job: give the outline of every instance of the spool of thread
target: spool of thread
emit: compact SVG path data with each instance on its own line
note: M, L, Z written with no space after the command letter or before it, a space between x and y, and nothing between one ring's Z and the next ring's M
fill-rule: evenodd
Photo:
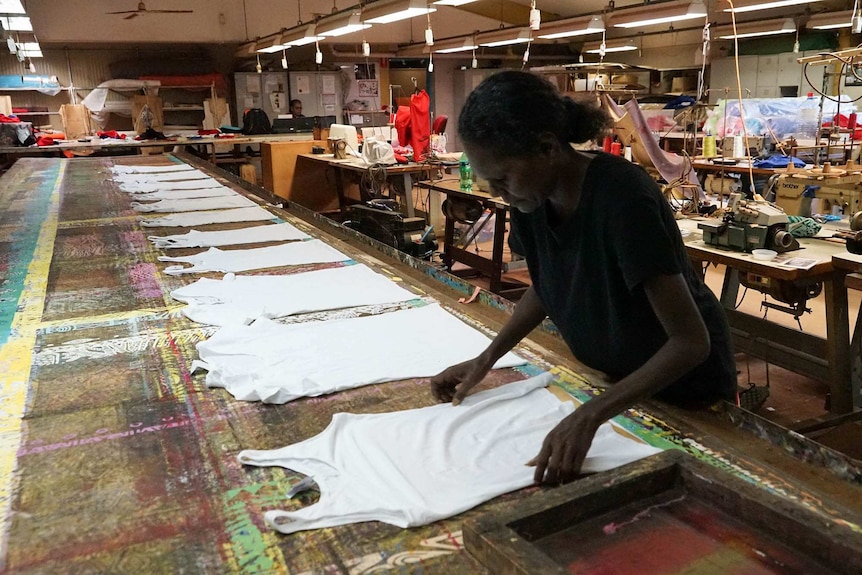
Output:
M703 142L703 156L707 158L713 158L717 156L716 137L713 135L705 135Z
M602 148L604 152L609 153L611 152L611 148L613 141L612 137L610 136L605 136L603 142L603 146Z
M611 144L611 148L610 153L617 156L621 155L621 144L618 142L614 142Z
M849 115L847 129L851 131L855 129L857 124L857 114L854 112Z
M626 160L631 161L632 161L632 147L630 146L626 146L624 152L624 156Z
M734 136L733 141L732 157L737 158L741 158L745 156L745 153L743 141L743 136L739 135L738 136Z

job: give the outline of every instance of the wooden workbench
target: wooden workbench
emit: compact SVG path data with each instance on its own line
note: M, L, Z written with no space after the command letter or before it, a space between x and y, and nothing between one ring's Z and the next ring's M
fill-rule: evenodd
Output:
M680 229L690 232L684 237L689 258L696 262L706 262L726 265L726 273L720 298L734 333L734 341L737 351L744 351L757 357L766 358L771 362L829 383L830 393L829 403L831 414L844 414L854 410L854 400L851 390L851 362L847 294L845 284L846 272L833 266L833 256L847 252L843 243L815 238L803 238L799 240L801 248L788 255L815 260L813 267L806 269L790 268L777 261L756 261L751 254L706 244L702 239L702 233L697 227L697 219L680 221ZM826 306L826 325L827 335L825 339L781 326L772 322L736 310L739 285L739 274L750 272L770 279L803 284L822 282Z
M402 573L479 574L487 571L463 550L460 531L463 520L515 508L538 489L532 488L504 496L451 519L408 530L373 522L283 536L263 526L263 510L314 503L313 493L289 503L284 494L301 476L280 468L245 468L236 461L236 454L244 448L273 449L320 433L335 412L384 412L433 404L424 381L411 380L371 386L277 406L235 401L225 390L205 388L203 375L189 372L197 344L215 331L186 320L168 293L195 278L167 276L146 236L181 232L185 229L141 229L127 197L104 178L112 159L20 159L0 180L0 360L0 384L3 390L0 454L0 569L17 573ZM803 503L829 523L852 524L862 505L858 483L838 478L828 470L812 467L708 414L682 413L651 403L618 419L626 429L654 445L680 450L771 493ZM290 222L423 296L432 297L474 325L497 330L511 311L511 304L486 293L470 307L455 303L470 287L460 280L301 209L288 213L267 205L273 216ZM487 386L525 377L531 370L553 368L563 389L582 400L594 395L602 376L577 364L554 335L537 330L521 349L533 365L525 371L505 370L490 377ZM236 178L184 156L240 192L244 189ZM118 163L164 163L167 157L123 157ZM442 337L446 334L424 334L417 325L417 354L423 337ZM326 319L325 313L295 318L299 321ZM171 250L182 256L199 250Z

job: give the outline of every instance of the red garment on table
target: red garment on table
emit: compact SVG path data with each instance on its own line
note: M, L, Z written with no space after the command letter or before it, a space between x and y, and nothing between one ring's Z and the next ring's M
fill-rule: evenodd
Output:
M430 132L431 128L430 109L430 98L425 90L420 90L419 92L412 95L410 101L411 130L410 133L410 143L413 148L414 161L419 162L423 161L426 154L430 148Z
M398 106L395 121L395 126L399 145L403 147L410 144L411 128L411 115L409 106Z
M20 123L21 121L20 119L13 115L9 116L2 114L0 114L0 123Z
M111 130L109 131L98 131L97 136L101 138L124 139L126 139L126 134L121 134L115 130Z

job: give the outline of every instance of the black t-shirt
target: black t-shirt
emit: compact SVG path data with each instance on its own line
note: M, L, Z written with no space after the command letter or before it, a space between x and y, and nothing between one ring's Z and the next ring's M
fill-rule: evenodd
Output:
M727 319L719 302L691 265L671 210L654 181L639 167L621 158L601 153L596 155L587 168L578 208L571 218L552 230L548 222L546 206L527 214L512 209L510 243L512 251L525 256L534 287L547 312L574 354L580 361L615 378L625 377L643 365L666 342L667 337L650 304L643 287L644 282L660 274L671 275L682 273L711 336L711 353L705 362L657 394L663 399L682 403L733 400L736 392L736 371Z

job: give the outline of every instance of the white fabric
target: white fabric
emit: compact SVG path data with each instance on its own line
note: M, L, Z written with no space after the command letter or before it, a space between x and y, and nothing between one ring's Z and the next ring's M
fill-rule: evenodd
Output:
M168 190L142 194L137 194L133 196L135 200L142 201L169 200L217 197L239 196L237 192L225 186L218 186L209 188L182 190Z
M310 439L279 449L264 451L244 450L237 456L240 463L259 466L280 466L312 477L320 489L319 502L292 512L273 510L265 512L266 524L284 533L376 520L404 528L423 525L459 514L495 497L533 484L534 468L525 464L539 453L546 434L575 408L571 402L562 402L544 387L553 379L548 373L469 396L457 407L445 404L397 412L365 415L337 413L324 431ZM585 472L605 471L656 453L660 450L621 435L608 422L599 428L581 469Z
M276 216L259 206L244 208L239 208L227 210L215 210L199 212L190 212L180 213L159 217L148 217L140 216L138 219L142 227L192 227L210 224L274 220Z
M150 183L140 183L136 182L119 184L119 189L124 192L133 194L140 193L148 193L175 190L185 190L210 188L222 186L215 178L210 178L194 180Z
M234 276L230 273L221 280L202 278L192 284L184 286L171 292L173 298L191 305L182 309L183 314L195 322L219 326L248 324L257 317L277 318L295 314L367 305L402 302L421 297L404 289L391 280L363 265L358 264L347 266L282 276Z
M208 174L196 169L185 171L178 171L163 173L142 174L138 173L126 173L113 175L113 180L118 183L153 183L173 181L185 181L212 178Z
M277 224L230 230L203 232L196 230L192 230L185 234L165 236L149 236L149 240L158 248L166 249L173 248L212 247L281 241L305 240L311 237L288 223Z
M192 365L209 370L205 383L210 387L224 387L239 400L284 403L300 397L316 396L375 383L436 375L445 368L478 355L490 344L489 338L434 304L416 308L356 318L282 325L266 319L259 319L249 326L231 326L220 329L212 338L197 345L201 360ZM494 364L494 368L513 367L527 362L509 352Z
M131 207L135 210L141 212L157 212L162 213L179 212L247 207L258 206L255 202L243 196L237 194L233 196L184 199L166 199L147 204L143 204L139 202L132 202Z
M194 255L177 257L159 256L158 261L190 263L193 267L169 266L163 271L168 275L177 275L191 273L216 272L236 272L285 266L337 262L349 260L350 258L321 241L317 239L266 247L237 250L220 250L214 247L206 251Z
M170 172L190 171L196 169L188 164L180 163L173 163L170 165L155 166L115 164L109 169L115 174L150 174Z

